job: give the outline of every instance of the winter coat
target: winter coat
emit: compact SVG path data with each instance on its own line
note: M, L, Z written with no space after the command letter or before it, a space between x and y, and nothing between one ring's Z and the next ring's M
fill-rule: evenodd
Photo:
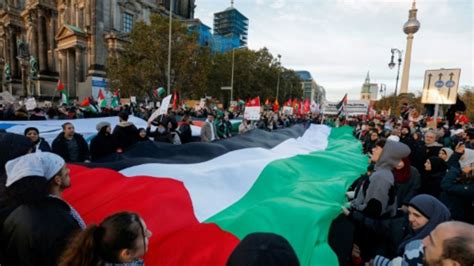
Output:
M425 173L422 177L422 181L420 193L424 194L428 194L438 198L441 192L441 181L446 174L447 166L445 161L439 157L431 157L428 159L431 163L431 171L425 171Z
M404 183L396 183L397 199L397 205L399 209L402 205L408 205L409 201L415 196L417 195L420 189L421 185L421 179L420 175L418 171L415 167L411 166L410 167L410 177L408 181Z
M61 132L54 140L52 144L52 152L57 154L63 158L66 162L72 162L70 156L67 145L66 141L67 141L65 137L63 132ZM87 143L83 137L82 135L75 133L73 137L77 142L79 153L77 162L83 162L90 159L90 155L89 150Z
M436 142L428 146L424 144L420 146L416 146L414 151L411 153L411 157L412 165L416 167L422 177L425 174L424 165L427 159L434 156L438 156L440 151L442 147L444 146Z
M162 133L159 132L157 128L154 132L151 132L151 128L147 128L147 136L151 137L155 140L153 141L159 142L172 143L172 138L171 133L167 130L166 130Z
M122 149L124 151L133 145L138 142L138 130L134 124L130 122L120 122L114 129L112 134L115 140L117 147L118 148Z
M38 142L34 144L34 150L35 152L39 151L44 152L51 152L51 148L48 142L43 138L39 138Z
M177 131L179 133L180 139L182 144L188 143L192 141L192 131L190 125L186 123L184 123L180 125Z
M117 146L114 138L111 134L103 132L100 132L91 140L90 145L91 160L93 161L97 161L101 158L105 157L116 152Z
M457 162L462 155L455 152L448 162L449 168L445 176L441 182L442 193L440 197L441 201L446 205L451 212L453 219L474 223L474 182L463 182L459 180L462 170Z
M410 154L410 150L408 146L402 143L388 140L384 147L381 155L375 166L375 171L356 193L356 197L351 203L352 207L363 212L370 217L376 218L381 216L392 217L396 214L397 208L395 184L394 177L392 171L399 163L401 159L406 157Z
M15 209L7 218L1 231L0 249L5 259L4 265L27 265L42 266L57 265L58 260L74 233L80 230L80 226L71 214L71 209L66 203L59 199L51 197L47 197L43 200L33 204L22 205Z

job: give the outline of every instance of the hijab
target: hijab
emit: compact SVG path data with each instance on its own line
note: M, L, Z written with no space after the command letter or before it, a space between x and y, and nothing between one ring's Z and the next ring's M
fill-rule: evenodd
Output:
M446 160L447 162L453 153L453 150L449 148L445 147L440 150L444 151L447 155L447 158Z
M445 173L447 169L447 165L445 161L439 157L437 156L433 156L427 159L431 162L431 171L429 171L430 176L431 175L434 175L440 173Z
M394 169L393 172L394 178L396 183L405 183L408 181L409 181L411 174L411 164L408 156L402 159L402 160L404 164L403 168L399 169Z
M413 232L398 246L398 253L403 253L405 246L410 242L416 240L420 240L424 238L430 234L438 225L444 222L451 220L451 216L450 212L446 206L436 198L430 195L424 194L416 196L409 201L409 206L415 208L419 212L426 218L428 219L428 223L422 227L416 230L410 229Z
M459 162L461 169L465 167L466 166L471 165L469 164L474 163L474 150L470 149L465 149L464 155L463 155L459 161Z

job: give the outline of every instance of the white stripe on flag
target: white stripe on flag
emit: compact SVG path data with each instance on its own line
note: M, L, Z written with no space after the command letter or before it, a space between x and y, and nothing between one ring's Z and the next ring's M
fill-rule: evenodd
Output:
M243 149L230 152L206 162L191 164L144 164L123 169L121 173L127 176L147 176L171 178L182 181L190 194L193 204L195 215L199 221L204 221L241 199L250 189L266 166L273 161L292 157L298 155L326 149L328 142L328 137L331 131L329 127L321 125L312 125L301 138L289 139L281 143L272 149L254 148Z

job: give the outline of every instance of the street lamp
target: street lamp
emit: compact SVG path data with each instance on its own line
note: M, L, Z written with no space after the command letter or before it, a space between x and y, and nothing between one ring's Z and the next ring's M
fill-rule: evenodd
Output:
M234 77L235 59L235 50L238 49L245 48L245 46L241 46L237 47L233 47L232 50L232 58L231 75L231 90L230 101L234 100L233 99L233 93Z
M278 101L279 93L280 79L280 75L281 59L281 55L279 54L277 55L278 59L278 74L277 83L276 94L276 98Z
M171 87L171 58L172 38L172 16L173 10L174 0L171 0L170 2L169 17L169 37L168 56L168 71L167 75L168 79L167 90L167 95L170 95Z
M395 91L393 102L393 111L395 114L396 110L396 101L398 85L400 69L401 64L402 60L402 51L396 48L392 48L391 51L391 60L389 64L388 65L390 69L392 69L394 68L396 64L394 62L394 57L395 51L398 55L398 67L396 80Z

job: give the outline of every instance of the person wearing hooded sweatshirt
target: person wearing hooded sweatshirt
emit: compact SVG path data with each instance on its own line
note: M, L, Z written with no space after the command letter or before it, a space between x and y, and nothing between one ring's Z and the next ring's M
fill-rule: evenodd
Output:
M114 129L112 134L115 139L116 144L118 152L122 152L124 151L133 145L138 141L138 130L134 124L128 121L129 115L125 112L120 112L118 116L119 116L119 123Z
M441 181L445 175L447 170L447 165L445 161L437 156L429 157L425 163L425 172L422 178L422 183L420 192L423 194L428 194L438 198L441 192Z
M401 164L403 158L407 157L410 153L409 147L403 143L381 139L373 150L372 161L375 161L375 171L363 185L356 190L356 194L355 198L351 203L351 207L362 212L366 215L373 218L384 217L391 217L396 214L397 208L395 185L395 181L392 171L395 167Z
M465 148L464 144L458 144L453 155L451 157L448 162L448 171L441 182L441 186L442 192L440 197L444 204L448 207L452 214L453 219L467 222L474 223L474 150L468 149Z
M34 148L33 152L50 152L51 148L49 144L45 140L45 139L40 137L39 134L39 130L34 127L30 127L25 129L24 134L27 137L32 141L34 145Z
M111 127L110 123L106 122L100 122L95 126L98 132L96 136L91 140L90 145L91 161L97 161L101 158L105 157L116 152L117 146L115 140L111 134Z

